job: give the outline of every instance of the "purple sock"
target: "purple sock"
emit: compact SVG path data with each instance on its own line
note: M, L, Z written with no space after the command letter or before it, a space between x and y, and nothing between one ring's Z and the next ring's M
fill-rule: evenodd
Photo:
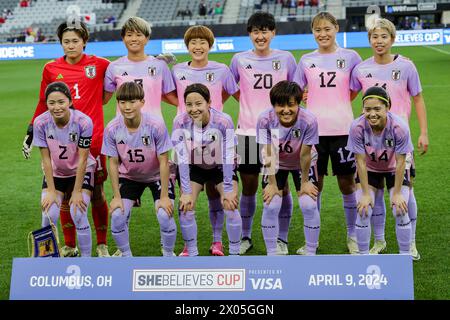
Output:
M397 216L397 209L393 206L393 214L395 218L396 222L396 232L399 249L400 254L410 254L411 232L411 223L409 218L408 213L401 215ZM402 186L401 193L407 204L409 200L409 187ZM390 191L390 195L392 199L393 187Z
M81 257L91 257L92 245L92 239L91 230L87 214L88 208L87 206L86 211L83 211L77 208L75 213L75 209L74 205L70 205L70 212L76 228L77 237L80 249ZM90 201L90 197L87 193L82 192L83 201L89 206Z
M288 194L283 196L282 198L282 202L280 211L278 219L279 224L279 228L278 239L280 239L287 243L288 243L288 236L289 228L293 210L293 201L291 193L289 192Z
M240 200L240 212L242 220L242 235L243 239L244 237L251 238L253 218L256 210L256 195L249 196L241 195Z
M375 195L374 206L372 212L371 222L374 232L374 239L380 241L385 241L385 230L386 208L384 198L384 189L377 189Z
M411 223L411 241L415 241L416 232L417 214L417 204L413 188L411 188L410 191L408 205L408 213Z
M317 198L317 208L319 212L320 215L321 205L321 198L322 192L319 192Z
M230 211L232 210L224 210L226 217L226 226L229 242L229 255L238 255L240 250L240 243L242 227L242 220L238 210Z
M130 248L129 237L129 232L128 225L131 214L131 210L133 206L134 201L127 199L122 199L124 207L124 212L119 208L117 208L112 212L111 217L111 230L112 236L115 242L117 247L121 252L123 257L131 257L132 253Z
M306 250L309 255L315 255L317 250L320 232L320 217L319 212L317 208L317 201L313 200L309 195L303 195L298 198L300 208L303 215L304 223L304 233L306 245Z
M50 207L47 213L47 214L43 211L42 210L42 215L41 226L44 227L49 225L50 223L48 217L49 217L55 226L56 227L57 227L57 223L59 219L60 211L60 207L54 203L50 206ZM44 191L41 194L41 200L43 200L47 193L48 192ZM61 204L62 198L63 197L58 195L59 204L60 202Z
M275 255L277 247L277 238L279 230L278 222L278 218L281 206L282 201L281 196L275 195L272 199L268 206L264 202L261 225L264 240L266 245L267 255Z
M350 237L354 237L356 236L355 231L355 227L357 212L357 204L356 199L355 192L347 195L342 195L343 201L343 205L346 219L347 231L347 236Z
M197 237L197 226L195 216L195 211L188 211L185 213L181 212L179 217L180 221L180 227L184 241L188 249L189 256L198 256Z
M213 242L222 242L222 234L224 219L224 211L221 203L221 199L219 198L215 198L217 199L208 199L209 207L209 215L213 233Z
M373 212L372 208L370 207L368 208L367 217L364 213L362 217L358 212L357 215L355 225L356 225L355 230L358 248L360 254L369 254L369 250L371 234L371 227L370 223ZM362 194L362 189L357 189L356 194L356 199L357 203L361 198ZM370 193L373 198L375 196L374 192L370 190Z
M161 239L163 250L163 257L173 257L173 249L175 246L175 241L177 238L177 226L173 217L169 217L166 212L163 208L159 208L157 216L159 224L159 228L161 235ZM157 204L155 202L155 207Z

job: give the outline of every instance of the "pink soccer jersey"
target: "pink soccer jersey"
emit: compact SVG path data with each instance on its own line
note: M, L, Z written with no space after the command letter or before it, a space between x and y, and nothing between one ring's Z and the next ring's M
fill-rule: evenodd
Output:
M373 57L368 59L356 66L352 73L351 80L351 90L356 91L363 90L364 93L369 87L376 86L381 86L387 91L391 99L391 104L390 112L399 115L408 123L411 112L411 96L417 96L422 90L418 73L412 61L398 55L393 62L386 64L380 64L376 63Z
M257 56L252 50L239 53L233 56L230 66L230 68L240 88L240 106L238 122L236 133L240 135L256 136L256 128L258 116L266 109L271 108L270 97L269 93L272 87L279 82L285 80L293 81L296 65L295 59L291 53L287 51L273 49L269 55L264 57Z
M104 85L105 92L114 92L122 83L126 82L133 81L143 86L145 103L142 109L142 112L153 114L162 118L161 105L161 96L175 90L176 88L170 71L165 62L150 56L144 61L138 62L131 61L125 56L111 62L106 71ZM117 105L117 115L121 113Z
M39 147L47 148L49 149L54 177L66 178L75 176L79 162L78 148L89 148L91 143L93 131L93 124L91 119L83 113L77 110L70 109L70 119L68 124L63 128L58 127L49 111L47 111L36 118L33 124L33 145ZM89 153L86 172L94 172L96 162L93 156Z
M338 48L334 53L326 54L320 54L317 49L313 52L302 56L296 70L294 80L299 84L302 89L308 88L307 109L311 111L317 118L319 129L319 136L332 136L347 135L351 124L353 120L353 115L350 94L350 80L351 72L356 65L361 62L360 56L353 50Z
M212 61L209 61L206 67L202 68L194 68L189 65L189 62L180 63L174 66L172 70L173 77L176 85L179 102L177 113L178 115L186 111L184 100L184 93L187 86L196 83L200 83L206 85L210 91L211 101L211 105L215 110L223 111L222 92L225 91L231 96L239 90L238 86L229 68L224 64Z
M356 154L365 154L367 167L368 171L377 172L395 172L396 166L395 154L406 154L413 151L413 147L408 126L406 122L400 117L388 111L386 126L380 135L374 135L372 129L364 115L361 116L353 121L349 135L347 149Z
M222 168L224 177L224 192L232 192L232 184L233 170L235 167L235 147L237 144L237 138L235 134L233 122L230 116L214 109L210 108L210 119L208 124L204 127L198 127L189 116L186 112L176 117L173 124L172 139L178 158L182 191L190 193L190 180L188 176L189 171L187 165L194 165L204 169L211 169L217 167Z
M141 123L137 132L129 132L121 115L117 116L110 122L105 129L102 150L102 154L111 157L119 157L119 176L128 179L139 182L147 183L160 180L159 165L158 155L167 152L173 147L166 127L163 121L158 117L146 113L142 113Z
M312 113L305 109L299 108L296 122L293 126L288 128L281 125L278 117L273 109L267 110L260 115L257 125L257 134L256 141L260 144L274 144L278 151L279 169L288 170L296 170L300 169L300 151L303 144L312 146L319 143L318 128L317 120Z

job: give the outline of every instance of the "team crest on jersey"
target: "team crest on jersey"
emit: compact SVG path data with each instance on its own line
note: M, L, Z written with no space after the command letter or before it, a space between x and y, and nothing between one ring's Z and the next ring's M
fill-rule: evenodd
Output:
M78 140L78 134L75 132L71 133L69 133L69 140L72 142L77 142Z
M85 66L85 71L86 77L87 77L91 79L95 78L96 74L96 66Z
M207 72L206 75L206 80L210 82L213 82L215 78L215 76L213 72Z
M142 135L142 143L145 145L143 146L148 146L150 143L150 137L147 135L145 133L143 137Z
M401 73L401 71L397 69L398 70L392 70L392 79L396 81L400 79Z
M346 65L345 60L346 59L338 59L336 60L337 68L342 69L344 69Z
M301 132L300 129L294 129L292 132L292 136L295 138L299 138L301 136Z
M277 71L281 69L281 64L280 60L274 60L273 62L272 60L272 65L273 69Z
M155 76L156 74L156 67L148 67L148 72L149 76Z
M208 134L207 136L209 141L213 141L213 142L217 140L218 139L217 134L213 133L208 133Z
M385 140L385 146L388 147L394 147L395 145L394 139L390 137L387 137Z

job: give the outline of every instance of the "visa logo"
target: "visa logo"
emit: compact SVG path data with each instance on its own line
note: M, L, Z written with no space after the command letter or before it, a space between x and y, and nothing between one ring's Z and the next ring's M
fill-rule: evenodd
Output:
M250 278L251 283L254 290L274 290L279 289L277 290L282 290L282 282L280 278L260 278L254 279L256 278Z

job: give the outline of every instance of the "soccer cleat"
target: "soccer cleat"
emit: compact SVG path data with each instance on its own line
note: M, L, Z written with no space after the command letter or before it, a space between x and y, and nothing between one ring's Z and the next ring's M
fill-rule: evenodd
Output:
M185 244L183 251L178 255L181 256L189 256L189 254L187 246Z
M73 248L65 245L61 249L61 253L62 257L75 257L79 256L79 252L77 247Z
M288 244L285 242L279 239L277 241L277 247L276 254L279 255L288 255Z
M416 245L415 241L412 241L411 243L410 252L413 260L416 261L420 260L421 257L416 247Z
M114 257L122 257L122 253L119 248L118 250L117 248L116 252L111 256Z
M108 246L104 244L98 244L96 250L98 258L99 257L110 257L110 255L108 251Z
M304 255L308 256L315 255L315 252L314 254L307 251L306 246L307 245L303 245L303 246L299 248L296 252L297 255Z
M359 254L359 249L358 247L356 238L347 236L347 247L349 251L349 253L353 255L358 254Z
M386 241L380 240L375 240L373 247L369 250L369 254L379 254L385 251L386 251Z
M214 256L224 256L222 243L220 242L213 242L209 250L210 254L212 254Z
M242 238L240 246L240 255L243 255L249 251L253 246L251 239L247 237L243 237L245 238Z

